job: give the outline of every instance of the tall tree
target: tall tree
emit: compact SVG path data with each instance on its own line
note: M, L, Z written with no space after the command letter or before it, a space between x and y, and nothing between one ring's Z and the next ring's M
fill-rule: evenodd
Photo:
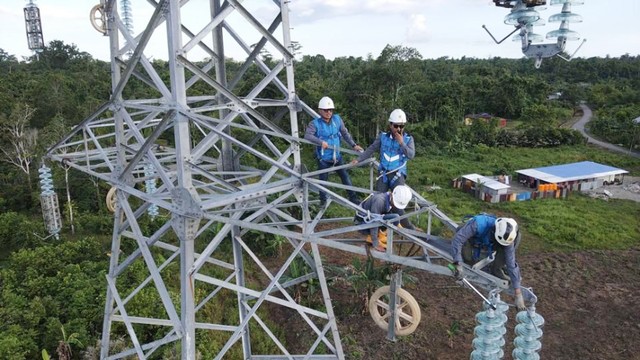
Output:
M37 129L33 129L29 125L35 109L26 104L17 104L9 118L0 117L0 129L2 132L2 139L5 145L1 146L2 156L1 160L15 166L26 174L29 187L31 190L30 166L36 154L37 147L38 133Z

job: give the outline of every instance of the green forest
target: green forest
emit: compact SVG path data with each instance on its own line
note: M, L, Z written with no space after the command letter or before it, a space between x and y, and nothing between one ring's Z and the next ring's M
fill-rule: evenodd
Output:
M388 44L377 56L327 59L321 55L304 56L294 63L297 95L313 109L321 97L330 96L356 141L366 147L386 125L389 113L399 107L406 112L409 123L407 130L415 139L417 154L408 183L457 219L472 212L490 210L516 214L530 225L525 231L531 240L521 251L592 249L626 249L638 246L640 235L640 205L629 201L617 201L615 211L605 204L593 204L588 197L577 195L565 200L501 204L493 208L451 188L450 180L464 173L476 172L490 174L509 173L522 168L589 160L626 169L634 176L640 176L640 160L590 147L581 134L565 126L578 115L578 105L585 102L595 113L589 131L596 137L632 150L640 149L640 126L632 121L640 116L640 55L615 58L577 58L570 62L557 58L548 59L537 70L532 59L423 58L416 49ZM0 48L0 225L0 359L40 359L44 350L58 359L96 359L101 334L113 218L104 201L109 185L50 162L64 220L60 239L46 238L39 200L38 169L48 148L109 99L111 86L110 65L71 45L52 40L37 57L18 59ZM142 314L157 311L158 301L149 294L149 301L135 303ZM467 115L489 113L494 120L465 125L464 119ZM225 66L230 80L243 64L229 58ZM142 87L128 90L131 98L155 98ZM354 183L364 183L366 175L364 169L353 169ZM215 353L215 340L210 347L197 349L205 357ZM605 219L616 217L622 225L612 230ZM440 185L442 192L427 194L427 185ZM279 97L274 89L267 87L262 97ZM299 127L303 129L310 118L301 112ZM154 66L168 70L168 63L153 59ZM311 160L311 147L303 147L304 156ZM262 56L267 65L275 62L267 53ZM588 224L587 228L575 229L576 222ZM499 127L498 120L507 119L507 127ZM566 223L558 222L558 214L565 215ZM208 90L194 85L194 93ZM171 353L163 353L160 358L171 358ZM252 86L241 82L237 88ZM221 311L210 316L225 316Z

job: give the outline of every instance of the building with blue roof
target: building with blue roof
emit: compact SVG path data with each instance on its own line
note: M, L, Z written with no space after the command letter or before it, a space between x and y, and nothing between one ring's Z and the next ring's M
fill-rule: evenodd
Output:
M461 189L466 192L470 193L484 201L491 202L516 201L543 198L565 198L572 191L588 191L605 185L623 182L624 176L628 171L610 166L589 161L520 170L516 171L518 180L511 182L510 176L488 177L477 174L469 174L453 180L453 187Z
M610 166L597 163L590 161L583 161L581 162L528 169L516 171L518 182L531 188L537 188L541 185L554 184L558 187L567 187L571 190L588 191L609 184L618 183L622 183L624 175L628 173L628 171Z

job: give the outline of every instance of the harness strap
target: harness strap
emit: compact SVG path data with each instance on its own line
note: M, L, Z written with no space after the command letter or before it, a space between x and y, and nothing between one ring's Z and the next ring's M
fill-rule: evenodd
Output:
M368 209L366 215L359 212L356 213L356 217L362 220L363 223L368 224L372 222L378 221L382 221L383 219L383 215L381 214L372 214Z

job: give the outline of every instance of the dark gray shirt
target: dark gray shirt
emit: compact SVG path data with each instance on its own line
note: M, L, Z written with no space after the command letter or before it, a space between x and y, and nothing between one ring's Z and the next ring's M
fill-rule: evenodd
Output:
M364 200L361 204L362 208L369 211L373 215L383 215L391 213L397 214L400 216L404 215L404 210L398 209L391 204L389 192L383 192L381 193L375 193ZM414 225L407 218L400 220L400 223L403 227L411 230L415 229ZM378 234L378 228L375 227L370 229L370 234L374 243L376 243Z
M477 226L475 221L470 220L457 230L452 242L451 254L454 262L463 263L462 253L461 255L462 248L466 242L475 237L477 232ZM514 243L508 246L502 246L496 242L493 246L500 246L504 248L507 271L512 283L513 288L516 289L520 288L521 284L521 278L520 269L515 259L515 248Z

